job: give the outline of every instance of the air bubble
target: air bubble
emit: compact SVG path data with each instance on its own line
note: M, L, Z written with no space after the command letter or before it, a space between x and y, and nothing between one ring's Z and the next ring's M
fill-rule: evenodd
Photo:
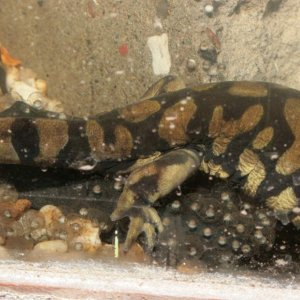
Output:
M35 100L33 103L33 107L35 107L37 109L42 109L43 107L43 102L39 99Z
M239 224L237 225L236 226L236 231L241 234L242 233L246 232L245 231L245 226L243 224Z
M221 246L222 246L226 245L227 241L226 237L224 236L220 236L218 240L218 244Z
M197 228L197 223L195 219L191 219L189 220L188 220L187 224L189 228L189 229L193 230Z
M214 208L211 207L207 209L206 212L206 216L209 218L214 218L215 216L215 212Z
M206 226L203 230L203 236L206 237L207 237L207 238L212 236L212 232L211 228L207 227Z
M165 216L162 220L163 227L164 226L166 227L169 226L171 222L170 218L166 217Z
M196 212L199 211L200 207L200 204L197 202L193 202L190 206L190 208L191 210Z
M237 240L233 240L232 242L232 246L231 244L233 250L236 251L240 248L240 242Z
M102 193L101 192L101 186L97 184L97 186L96 184L93 188L93 193L98 194Z
M79 213L81 216L87 216L88 214L88 210L85 208L80 208Z
M210 17L212 16L214 11L214 7L212 5L208 4L204 7L204 11L206 15Z
M194 247L190 247L189 250L189 255L191 256L195 256L197 253L197 249Z
M176 194L177 196L181 196L182 194L181 188L179 185L176 190Z
M285 245L281 245L280 248L280 250L285 250L286 248L286 246Z
M228 201L230 198L230 194L227 192L222 192L221 195L221 199L224 201Z
M179 200L174 200L176 201L173 201L171 205L172 209L176 210L180 208L181 204Z
M195 60L193 59L188 59L187 62L187 67L189 71L193 71L195 70L197 65Z
M231 222L232 220L232 215L228 213L226 213L223 217L223 221L226 222Z
M258 213L257 217L258 215L258 219L262 220L267 217L266 216L265 214L260 212L261 213Z
M261 230L256 230L254 234L254 236L255 238L260 240L261 239L263 238L263 235Z
M272 160L277 160L279 157L279 153L277 152L272 152L268 153L269 158Z
M242 253L245 254L249 254L251 252L251 248L250 245L246 244L242 246L241 249Z

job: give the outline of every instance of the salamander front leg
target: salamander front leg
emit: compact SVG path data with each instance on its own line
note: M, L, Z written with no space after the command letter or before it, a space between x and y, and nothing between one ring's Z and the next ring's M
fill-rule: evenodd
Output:
M160 198L166 195L186 180L193 172L197 170L200 164L200 159L197 151L189 149L178 149L170 152L159 157L153 161L140 167L135 169L129 176L117 204L117 206L111 216L112 221L120 219L126 216L130 217L130 223L124 247L125 252L131 246L132 242L136 240L140 233L144 232L146 236L148 248L152 250L155 240L155 232L156 228L160 232L164 229L156 210L150 206Z

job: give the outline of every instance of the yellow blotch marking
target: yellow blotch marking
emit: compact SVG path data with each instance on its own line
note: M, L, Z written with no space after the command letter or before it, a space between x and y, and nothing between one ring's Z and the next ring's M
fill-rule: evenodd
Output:
M198 92L209 90L216 86L216 84L214 83L210 83L208 84L204 84L197 86L192 87L193 90L196 91L200 91Z
M119 110L121 117L128 121L136 123L139 122L143 121L156 112L160 110L161 107L158 101L152 100L145 100L138 103L131 105L128 106Z
M143 96L142 99L148 99L153 97L156 96L171 92L174 92L185 88L185 83L180 79L176 77L173 77L170 81L168 77L164 77L153 84L146 92Z
M282 212L283 213L291 211L294 207L296 207L298 202L297 198L292 188L290 187L289 187L284 190L277 196L273 196L267 199L267 205L271 208L278 212Z
M257 190L259 186L265 178L266 177L266 173L265 168L263 164L259 159L258 155L256 154L252 151L248 149L245 149L242 153L239 158L238 170L240 170L242 176L247 176L246 182L245 183L243 187L243 189L247 195L254 197L256 194Z
M252 143L254 149L258 149L259 150L264 148L269 144L273 137L274 133L274 129L271 127L267 127L265 128L259 132L255 138Z
M129 173L137 169L138 168L140 168L156 160L161 156L161 152L156 151L153 155L152 155L145 158L141 158L137 160L136 160L134 164L128 168L124 170L119 171L118 173L120 174Z
M197 170L200 162L198 154L190 150L186 149L179 149L169 153L165 155L165 157L169 156L174 163L173 165L164 166L159 169L158 186L159 197L165 196L175 188L182 184L193 172ZM179 157L184 155L186 159L184 162L176 163ZM157 199L153 200L156 201Z
M11 126L12 124L15 120L15 118L8 117L6 118L1 118L0 121L0 162L3 163L11 163L16 164L20 163L19 157L18 156L11 142Z
M300 121L299 123L300 117L300 98L291 98L287 99L284 110L284 115L291 129L294 136L294 141L290 148L286 150L278 160L277 162L276 169L277 172L284 175L287 175L291 174L300 168Z
M159 80L150 87L143 96L142 99L148 99L165 93L172 92L183 89L187 86L185 84L181 79L174 77L171 80L167 77L165 77Z
M258 123L261 119L263 115L263 109L262 105L253 105L248 108L243 114L240 119L236 120L232 120L226 121L223 117L223 107L219 106L215 107L212 118L209 125L209 136L214 138L213 147L213 153L218 156L226 151L228 145L232 140L236 136L243 133L247 132L253 129Z
M177 145L184 144L188 141L188 137L186 133L187 128L188 124L196 111L197 107L195 104L193 99L188 97L180 101L174 105L170 107L165 111L159 124L158 132L160 137L164 139L171 145Z
M228 178L229 176L229 174L225 171L223 169L221 165L215 164L211 161L206 162L203 160L202 160L199 168L200 170L205 172L206 173L219 178Z
M228 93L231 95L245 97L263 97L267 96L268 92L268 91L265 85L261 83L241 81L242 82L237 82L232 85L228 90Z
M38 131L39 137L39 150L40 148L39 155L35 158L35 162L51 164L55 162L60 151L64 148L68 141L68 126L67 122L62 120L46 119L36 119L34 123Z
M151 176L157 176L157 180L158 180L158 176L159 170L153 162L136 169L132 172L128 178L123 190L123 191L118 201L117 207L118 207L120 211L126 210L130 208L134 204L135 200L138 196L136 192L131 189L131 186L134 185L138 184L143 178ZM160 195L159 191L152 190L152 192L148 191L147 199L150 203L154 202L158 199ZM149 187L145 187L146 189Z
M104 139L104 133L103 128L99 125L97 121L93 120L88 120L86 127L86 131L91 149L93 154L95 155L97 160L125 158L130 155L133 147L133 142L131 134L129 130L125 127L121 125L117 125L114 130L115 140L115 144L105 144Z
M294 224L299 231L300 227L300 216L299 215L297 216L292 219L292 223Z

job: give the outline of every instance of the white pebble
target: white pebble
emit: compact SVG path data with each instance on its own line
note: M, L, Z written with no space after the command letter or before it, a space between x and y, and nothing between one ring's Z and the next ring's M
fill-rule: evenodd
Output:
M67 244L65 241L61 240L51 240L49 241L44 241L39 243L34 246L34 250L52 252L56 252L63 253L67 252L68 248Z

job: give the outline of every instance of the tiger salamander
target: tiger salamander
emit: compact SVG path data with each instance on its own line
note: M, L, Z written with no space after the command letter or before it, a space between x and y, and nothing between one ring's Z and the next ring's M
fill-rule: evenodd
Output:
M39 110L24 103L18 102L0 113L0 163L34 165L45 167L72 168L85 171L101 172L107 162L131 161L135 163L127 170L129 175L115 209L111 216L112 221L128 216L131 218L125 246L127 250L140 233L145 232L150 249L154 244L155 230L162 231L164 226L152 204L181 184L198 169L212 176L238 183L243 192L254 199L258 205L265 205L272 209L280 221L285 224L292 222L295 226L300 227L300 210L299 206L300 186L300 91L269 83L259 82L224 82L205 84L190 88L183 88L174 77L169 76L159 81L151 87L140 102L86 119L70 117L55 113Z

